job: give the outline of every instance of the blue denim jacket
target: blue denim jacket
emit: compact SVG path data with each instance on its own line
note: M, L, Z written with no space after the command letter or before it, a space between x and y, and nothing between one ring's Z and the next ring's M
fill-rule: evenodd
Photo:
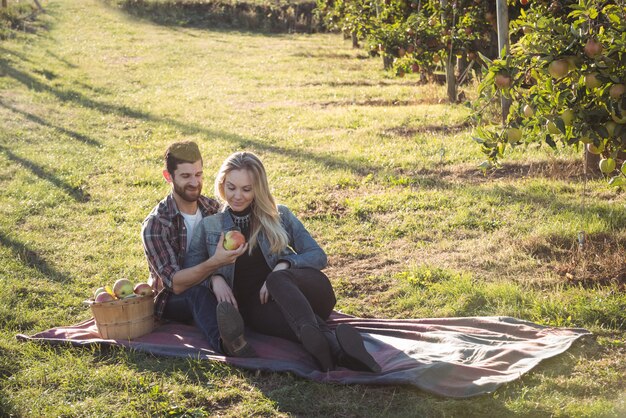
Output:
M268 265L272 270L281 261L285 260L290 263L291 268L314 268L320 270L327 266L327 257L325 253L309 233L304 226L288 208L282 205L278 205L278 209L281 223L289 238L289 246L279 253L271 253L269 243L263 232L259 233L257 242ZM184 261L184 268L194 267L214 255L221 232L238 229L226 209L219 213L203 218L200 224L196 226L192 240ZM232 289L233 286L235 264L230 264L219 269L212 274L221 274Z

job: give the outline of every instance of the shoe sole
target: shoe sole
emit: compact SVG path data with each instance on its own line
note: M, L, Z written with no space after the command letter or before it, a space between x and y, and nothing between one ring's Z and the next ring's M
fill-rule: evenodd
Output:
M343 351L352 359L360 363L372 372L377 373L381 372L381 367L366 349L364 345L363 338L357 330L348 324L341 324L337 326L335 333L338 341Z
M309 352L315 359L322 371L329 371L334 369L333 361L328 342L321 331L312 325L304 325L300 331L300 337L302 344L307 352Z
M251 357L255 355L254 351L247 342L244 337L244 321L240 314L232 304L226 302L222 302L217 305L216 313L219 332L225 347L232 355L242 357Z

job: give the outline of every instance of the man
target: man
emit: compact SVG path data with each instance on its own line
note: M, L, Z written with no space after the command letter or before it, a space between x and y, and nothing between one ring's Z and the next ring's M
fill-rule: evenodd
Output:
M214 350L232 356L255 356L254 351L244 338L244 323L235 307L223 301L219 307L215 296L209 288L205 279L220 267L234 263L237 257L246 251L247 243L236 250L228 251L223 248L223 233L220 239L214 256L194 267L183 269L183 262L193 234L193 229L206 216L216 213L219 208L218 201L202 196L203 161L197 144L190 141L172 143L165 152L164 178L171 186L171 193L156 206L144 221L142 229L142 240L150 271L149 282L155 290L155 317L184 322L194 321Z

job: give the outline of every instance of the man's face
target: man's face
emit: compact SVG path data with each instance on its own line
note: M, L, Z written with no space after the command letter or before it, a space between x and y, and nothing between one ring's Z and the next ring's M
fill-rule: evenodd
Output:
M193 163L183 163L179 164L174 172L171 176L174 193L187 202L196 202L200 195L202 190L202 183L203 173L201 160Z

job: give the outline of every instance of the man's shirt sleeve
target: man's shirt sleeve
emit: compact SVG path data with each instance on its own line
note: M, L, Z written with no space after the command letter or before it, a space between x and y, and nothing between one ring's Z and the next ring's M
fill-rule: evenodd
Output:
M158 277L166 288L172 290L172 279L175 273L181 269L176 254L170 241L178 237L171 237L171 228L165 225L158 218L152 217L144 224L142 232L142 239L147 260L152 274Z

